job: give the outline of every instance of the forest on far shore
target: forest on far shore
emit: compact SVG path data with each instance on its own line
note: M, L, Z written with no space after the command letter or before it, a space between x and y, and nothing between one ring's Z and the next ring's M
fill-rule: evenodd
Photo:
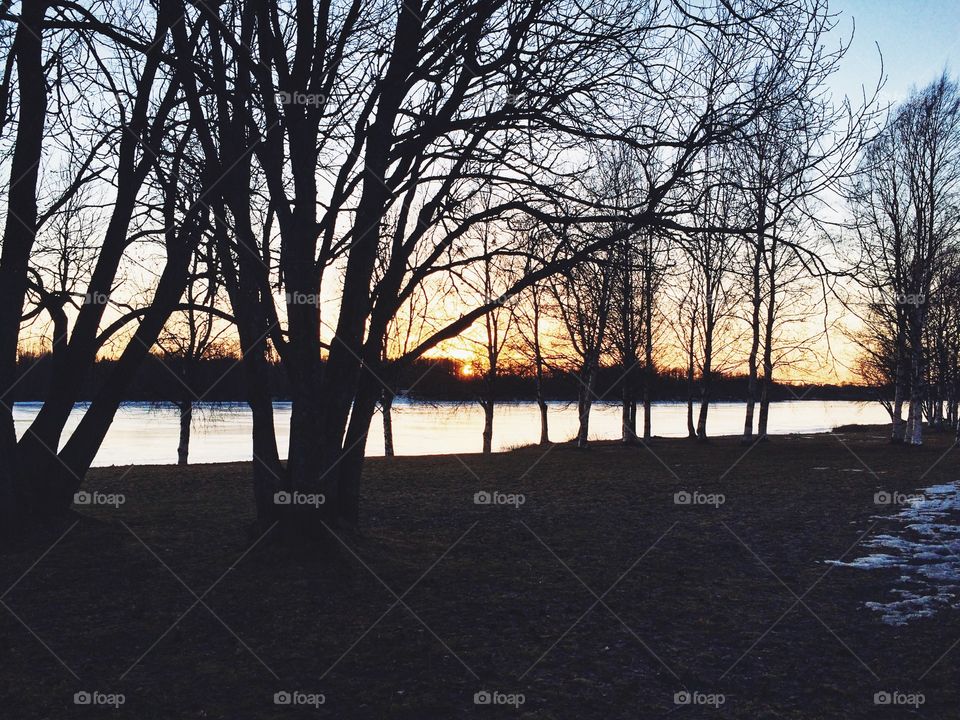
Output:
M241 402L247 399L241 367L233 355L198 359L188 363L181 357L164 357L151 353L125 393L125 400L131 402L178 402L187 399L215 402ZM393 389L397 396L415 400L478 401L489 393L486 377L480 374L464 375L461 361L448 358L424 358L414 363L393 379ZM771 387L771 400L829 400L874 401L892 394L892 388L878 388L852 384L787 384L774 381ZM19 366L20 379L13 392L16 402L44 402L52 367L50 354L21 355ZM699 401L699 385L691 387L684 369L658 367L650 384L652 401ZM492 391L499 400L536 400L536 378L527 366L516 364L502 367ZM576 401L581 385L577 378L565 369L546 370L543 381L544 397L549 400ZM748 376L715 372L712 381L715 391L714 399L720 401L741 401L747 391ZM597 396L602 400L623 400L622 367L600 367L597 380ZM110 359L99 359L77 398L80 402L89 401L108 378L116 362ZM269 364L270 391L274 400L285 401L291 397L283 368L277 361Z

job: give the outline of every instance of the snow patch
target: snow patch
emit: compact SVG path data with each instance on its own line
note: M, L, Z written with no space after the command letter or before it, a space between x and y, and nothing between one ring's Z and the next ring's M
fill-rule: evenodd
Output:
M903 625L919 619L932 617L937 613L950 608L960 609L960 500L957 484L936 484L923 490L923 498L915 500L895 514L875 517L894 524L893 530L864 542L862 546L875 551L849 561L830 560L827 564L863 570L897 569L900 574L890 592L896 598L885 602L873 601L865 603L865 607L881 614L881 621L890 625Z

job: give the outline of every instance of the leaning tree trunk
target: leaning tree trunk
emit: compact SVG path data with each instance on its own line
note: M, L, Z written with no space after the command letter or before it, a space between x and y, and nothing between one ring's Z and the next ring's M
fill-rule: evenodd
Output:
M63 469L57 461L57 452L65 426L77 400L83 380L94 363L99 349L98 332L109 296L114 287L117 273L129 244L128 231L138 200L138 193L155 161L148 152L137 158L142 138L162 124L173 106L168 93L157 106L157 116L148 123L148 112L154 105L149 102L161 60L161 51L170 21L167 5L162 3L153 43L148 47L130 117L119 136L114 183L117 189L112 210L90 278L84 301L77 313L69 343L64 349L64 362L59 373L53 376L44 403L17 447L24 466L30 468L30 483L42 489L52 479L54 485L63 480ZM61 510L60 498L55 498L51 508L55 513ZM66 479L66 485L74 485L73 479Z
M174 307L182 295L188 281L189 262L198 241L205 230L205 223L198 222L185 237L173 236L168 239L167 251L168 259L160 278L150 306L113 368L107 380L99 390L71 436L59 454L57 469L47 480L62 510L68 508L73 495L79 488L80 482L89 469L106 435L126 392L142 363L157 340Z

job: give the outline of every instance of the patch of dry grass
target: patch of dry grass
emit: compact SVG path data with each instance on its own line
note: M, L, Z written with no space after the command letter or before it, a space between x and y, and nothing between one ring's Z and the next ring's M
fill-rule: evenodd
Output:
M921 717L957 717L960 647L933 664L960 636L960 617L953 611L900 628L885 626L863 601L887 599L895 573L832 568L824 560L856 556L858 540L885 531L872 497L880 489L904 491L956 479L956 457L944 436L923 449L894 448L867 433L845 432L813 437L779 437L748 449L727 438L703 445L657 438L650 448L600 444L584 452L565 446L523 448L504 454L368 460L363 491L363 536L348 539L336 558L298 560L263 542L250 551L253 507L247 469L243 464L98 469L86 487L127 496L120 509L84 509L72 530L2 599L25 625L0 606L4 718L102 716L106 709L75 707L72 694L81 689L124 693L127 702L113 715L139 718L452 718L456 717L591 718L655 718L676 709L673 694L684 689L726 696L721 708L680 708L689 717L867 718L904 716L905 710L873 706L874 692L895 689L925 693ZM47 548L40 546L0 558L2 590L14 583ZM323 693L327 702L317 710L273 705L275 691ZM473 696L482 689L525 695L521 707L475 707ZM524 494L522 506L473 504L480 490ZM683 491L725 496L723 505L676 505L673 494Z

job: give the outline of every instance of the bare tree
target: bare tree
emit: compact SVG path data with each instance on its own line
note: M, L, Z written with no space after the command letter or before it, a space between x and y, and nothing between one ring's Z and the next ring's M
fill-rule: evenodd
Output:
M184 309L175 312L165 326L156 344L161 360L177 379L175 386L176 396L172 401L179 411L178 465L187 465L196 398L204 394L198 375L199 367L205 360L224 355L225 335L233 326L224 323L213 312L221 303L222 278L218 268L215 244L211 237L202 252L195 253L191 262L190 277L184 296Z
M18 459L10 391L16 381L16 367L21 315L28 286L28 266L38 226L37 190L47 108L47 85L43 67L43 21L46 3L36 2L25 6L11 46L7 50L16 67L18 103L16 139L10 165L10 183L8 189L2 251L0 255L0 386L3 390L0 418L0 453L6 460L0 473L0 506L4 515L4 531L14 537L23 523L18 480L25 467ZM4 116L12 83L10 63L5 63L3 110Z
M497 382L504 353L513 339L515 329L514 298L507 294L514 281L515 274L509 266L508 258L497 259L494 254L494 235L499 229L489 223L477 228L479 250L482 254L478 263L468 268L466 273L459 276L470 293L479 297L465 299L468 305L492 305L480 320L480 339L473 342L480 348L480 360L474 364L482 380L483 392L476 398L483 411L484 421L482 432L482 453L487 454L492 453L492 441L497 392Z
M876 92L855 109L847 99L836 105L826 86L846 53L847 44L828 52L821 39L835 27L835 19L821 3L818 12L798 19L793 32L783 38L772 62L759 66L757 74L779 78L776 102L764 97L765 110L754 117L736 143L739 182L749 203L752 221L746 224L748 243L744 266L749 303L748 324L751 334L747 361L748 390L742 442L753 442L756 403L761 401L762 428L758 436L764 440L769 404L762 396L769 386L773 370L773 329L777 322L779 274L784 260L795 257L811 276L824 278L830 275L817 246L802 241L808 234L787 239L784 230L804 218L815 221L823 195L837 190L862 147L874 117Z
M638 377L642 368L641 351L644 347L647 327L647 308L652 296L647 287L647 248L639 236L622 233L622 225L612 225L609 231L622 235L611 247L608 269L610 274L610 347L619 370L619 382L621 386L621 441L631 443L637 439L637 415ZM634 152L629 147L615 146L607 156L602 156L599 163L601 191L609 203L622 207L632 207L643 190Z
M690 434L701 440L707 440L707 425L718 346L722 342L730 342L733 331L728 322L733 314L736 302L732 286L733 264L738 252L739 237L735 234L718 230L709 229L693 236L683 235L679 241L690 264L691 292L688 301L690 305L690 336L688 342L688 382L692 384L695 357L698 363L700 379L699 408L695 430L692 426L692 399L688 401ZM703 170L704 181L699 206L699 214L704 228L735 228L742 220L742 206L737 191L728 178L729 168L724 166L724 155L717 151L706 153Z
M20 29L7 57L17 60L19 83L17 98L21 111L14 136L7 214L0 270L4 275L4 310L13 314L0 320L3 347L14 348L13 362L22 320L36 317L37 308L24 307L34 297L52 319L57 372L51 374L43 406L13 449L9 432L2 439L12 471L4 481L13 508L18 508L18 525L63 516L97 452L126 389L188 283L188 262L206 223L207 211L199 203L184 210L182 202L203 192L212 179L180 157L193 135L180 107L180 86L165 64L172 18L162 5L157 12L132 13L127 6L38 3L23 3L20 16L11 14L9 3L0 8L0 21L17 23ZM52 275L31 264L31 253L41 263L63 225L58 220L78 209L102 213L95 241L73 248L83 269L69 280L73 288L54 290L43 282ZM155 289L144 307L130 308L117 290L143 243L160 238L166 251ZM112 337L119 357L110 376L69 438L64 437L66 424L83 385L105 342ZM64 323L64 293L83 298ZM126 313L126 319L102 329L112 313ZM12 429L8 401L2 411L4 428ZM3 376L3 394L7 399L15 381ZM176 161L184 166L183 177L171 169ZM65 267L57 270L61 281L73 271ZM135 331L125 332L131 320L139 320ZM39 161L46 155L54 160L46 166Z
M930 301L936 273L947 265L960 219L958 196L960 189L960 93L955 82L944 75L925 88L913 94L892 116L884 130L873 140L864 155L852 197L863 259L864 285L875 294L871 308L887 320L894 333L894 362L893 441L904 440L913 446L922 444L923 403L926 397L930 350L924 343L930 312ZM907 424L902 424L902 403L908 398Z
M548 369L543 327L551 318L551 308L549 304L549 288L546 282L533 284L512 306L515 326L518 338L519 354L526 357L532 367L535 387L535 398L538 408L540 423L540 446L549 444L548 406L545 394L545 374ZM540 250L540 237L536 227L522 231L527 234L528 244L528 257L524 270L524 274L529 271L531 264L529 258L542 254Z
M62 356L64 372L54 375L44 406L20 442L0 491L23 507L63 512L96 453L130 380L184 296L192 255L211 226L235 320L254 423L254 491L260 523L277 521L293 536L320 534L333 522L356 526L366 436L382 393L381 368L387 327L413 293L434 277L463 272L491 258L528 258L527 271L500 294L515 295L560 273L573 277L626 235L661 238L660 230L683 231L689 214L677 191L706 147L729 142L777 100L781 76L753 74L758 64L771 64L778 40L823 16L818 0L756 1L747 6L620 3L585 6L568 0L395 3L227 0L214 4L161 0L153 5L24 2L19 15L3 4L0 21L17 23L0 91L18 111L13 135L3 250L0 373L5 399L15 380L16 351L37 234L66 199L91 182L103 193L105 225ZM591 192L592 170L581 152L586 143L624 144L657 160L629 207L610 206ZM160 239L168 252L148 304L130 309L118 284L139 242ZM114 373L59 454L66 424L80 388L104 342L104 332L122 346ZM273 354L287 374L293 400L288 464L280 465L266 370ZM489 297L464 307L393 363L401 369L500 307ZM521 239L504 232L483 253L472 230L517 217L548 226L550 245L531 258ZM57 198L36 170L46 151L56 147L72 158L77 172ZM654 265L646 263L642 285L647 301L644 355L648 378L653 371ZM276 507L273 494L280 489L324 494L322 507ZM9 407L2 416L0 451L12 451L16 441ZM721 79L706 79L702 71L719 54L729 58ZM72 83L68 91L47 92L57 83Z
M582 448L587 446L589 438L589 423L592 406L596 396L596 382L602 358L609 342L608 329L610 318L614 269L611 250L601 256L581 263L556 277L551 286L555 303L565 331L565 339L569 344L573 362L567 371L578 381L578 419L577 446Z
M411 294L388 326L386 339L383 346L382 366L383 370L380 375L384 384L380 401L384 441L384 455L392 458L395 454L392 411L394 402L401 389L402 374L392 364L394 359L404 356L432 332L433 326L429 318L431 306L430 293L438 291L436 287L431 288L423 287Z
M220 3L215 14L186 8L185 21L173 28L180 58L191 58L189 38L199 35L209 73L195 72L202 84L187 80L197 127L215 129L203 142L213 166L233 169L221 189L233 223L250 209L230 189L246 187L250 165L227 149L250 146L276 212L276 236L258 238L254 256L279 276L288 298L318 297L324 269L337 265L344 271L334 321L324 323L317 305L286 303L284 337L271 339L291 380L293 408L289 467L274 480L259 475L258 506L262 517L276 516L268 491L277 486L323 492L328 501L320 512L350 525L356 522L364 439L382 386L370 372L382 354L383 329L409 294L425 277L479 261L466 242L470 228L507 213L523 213L554 225L603 221L611 212L590 213L578 175L561 170L560 160L586 136L621 138L643 105L660 115L686 77L662 62L651 76L647 59L695 52L685 38L703 28L704 18L670 8L618 5L589 10L560 1L508 9L500 2L475 2L465 23L449 4L392 6L349 4L317 10L311 3L296 3L301 12L289 15L241 2ZM710 135L696 113L678 105L671 123L655 131L641 119L635 144L670 149L674 160L652 193L662 199ZM509 291L515 293L565 268L611 241L607 236L586 245L560 244ZM408 354L407 362L466 328L498 305L491 301L463 311ZM789 13L763 11L744 15L722 14L722 23L756 27L756 51ZM391 239L388 269L376 285L370 284L384 218L395 208L401 218ZM635 226L657 221L649 201L630 216ZM495 204L483 210L464 211L479 191L492 194ZM289 518L306 529L317 527L312 515L293 509ZM316 170L320 159L333 158L325 177L322 204ZM414 249L432 245L422 264L410 265ZM740 112L742 93L733 92L725 111ZM201 102L201 91L223 99L210 109ZM262 313L268 324L281 315L267 304ZM320 21L327 30L320 47L313 42ZM502 255L519 251L507 240L496 252ZM676 27L663 31L666 15L675 15ZM278 256L261 243L278 241ZM562 216L546 209L566 206ZM729 34L726 42L745 42Z

